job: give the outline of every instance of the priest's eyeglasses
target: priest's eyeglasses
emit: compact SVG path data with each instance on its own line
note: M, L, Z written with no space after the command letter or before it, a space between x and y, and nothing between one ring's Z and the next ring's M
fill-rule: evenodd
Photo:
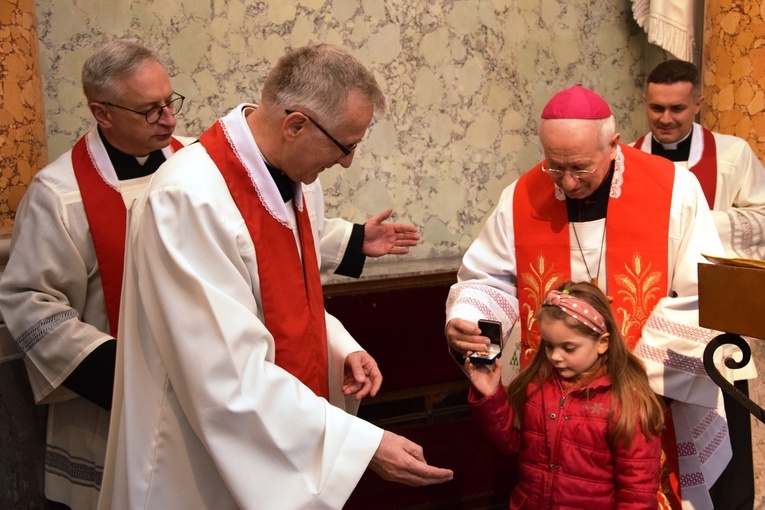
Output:
M284 109L288 116L293 113L299 113L305 117L313 124L326 136L343 152L344 156L350 155L357 147L358 143L355 143L349 146L344 145L336 139L322 126L316 121L309 116L303 113L288 109Z
M542 171L546 173L556 180L562 178L567 173L575 179L578 180L583 178L593 173L597 168L606 152L604 150L598 160L590 169L576 170L562 170L550 168L546 168L543 164Z
M104 101L99 102L103 104L119 108L145 117L147 123L151 125L158 123L162 116L164 108L168 108L173 115L175 115L179 113L182 107L185 96L174 92L173 94L175 97L167 103L161 106L157 106L144 111L138 111L119 105Z

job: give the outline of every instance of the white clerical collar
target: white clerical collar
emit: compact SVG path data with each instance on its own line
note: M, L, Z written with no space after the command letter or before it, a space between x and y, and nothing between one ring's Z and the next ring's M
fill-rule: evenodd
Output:
M677 150L679 144L686 140L691 134L693 130L692 128L684 137L674 143L669 143L665 144L660 142L654 138L654 141L659 144L665 149L663 150Z

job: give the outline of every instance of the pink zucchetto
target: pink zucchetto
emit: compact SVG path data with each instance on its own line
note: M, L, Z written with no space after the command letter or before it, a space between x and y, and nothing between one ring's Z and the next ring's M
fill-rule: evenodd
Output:
M610 117L612 114L610 107L604 99L596 93L578 84L574 86L558 93L551 98L543 109L541 117L544 119L604 119Z

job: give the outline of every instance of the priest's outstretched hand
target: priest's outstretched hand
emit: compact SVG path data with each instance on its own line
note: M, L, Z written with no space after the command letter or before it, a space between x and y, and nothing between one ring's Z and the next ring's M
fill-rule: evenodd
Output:
M379 446L369 465L371 469L385 480L398 482L410 486L420 486L437 484L453 480L453 470L434 467L427 464L424 457L422 447L404 437L385 430Z
M387 209L370 218L364 225L364 240L361 252L366 256L377 257L389 254L409 254L409 247L415 246L420 238L416 226L397 223L383 223L392 215L392 209Z

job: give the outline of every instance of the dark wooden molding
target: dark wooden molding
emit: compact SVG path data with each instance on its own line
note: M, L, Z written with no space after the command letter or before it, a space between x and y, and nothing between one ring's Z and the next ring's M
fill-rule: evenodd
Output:
M323 286L324 296L328 297L370 293L375 292L395 290L438 286L445 285L451 285L457 282L457 271L448 271L436 273L410 275L397 277L370 279L367 280L363 279L354 281L329 284Z

